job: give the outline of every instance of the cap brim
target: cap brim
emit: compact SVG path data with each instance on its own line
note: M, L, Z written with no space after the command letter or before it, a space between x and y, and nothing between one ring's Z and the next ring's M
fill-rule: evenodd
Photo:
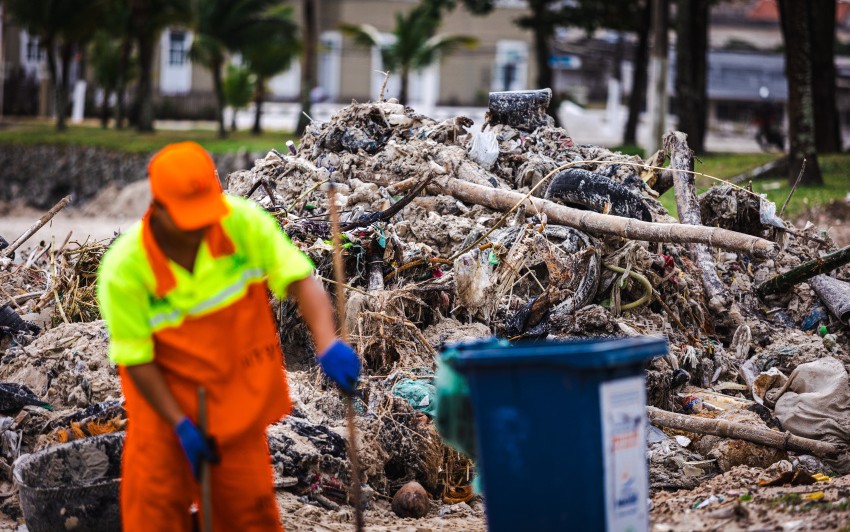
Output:
M226 202L224 196L217 190L214 194L202 196L182 203L179 208L169 209L169 214L177 227L183 230L196 230L216 223L229 213L229 207Z

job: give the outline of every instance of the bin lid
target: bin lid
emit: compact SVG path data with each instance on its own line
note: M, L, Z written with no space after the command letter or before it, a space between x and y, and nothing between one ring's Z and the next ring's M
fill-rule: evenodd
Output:
M512 343L506 340L493 338L453 344L449 345L443 355L443 359L453 367L461 371L467 368L490 366L536 364L562 366L580 369L602 369L636 364L667 353L667 341L664 337L639 336L632 337L596 338L568 340L527 341Z

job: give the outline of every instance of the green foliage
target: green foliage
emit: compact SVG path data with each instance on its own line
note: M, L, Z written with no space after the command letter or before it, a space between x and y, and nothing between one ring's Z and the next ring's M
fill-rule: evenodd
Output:
M246 43L239 49L242 55L251 71L257 75L257 81L260 82L288 69L302 49L298 26L293 19L291 6L282 5L273 13L277 21L272 29L260 39Z
M99 21L104 18L108 5L108 0L6 0L5 7L14 19L30 33L39 37L46 51L50 79L54 89L56 109L56 126L58 130L65 130L65 118L68 72L72 54L77 47L84 47L97 30ZM57 60L58 48L61 66Z
M230 64L223 79L223 85L224 99L225 103L235 109L239 109L244 107L250 102L253 91L253 86L255 81L255 77L247 67Z
M189 54L192 59L208 67L212 72L218 104L219 133L222 137L226 135L221 110L224 105L224 97L221 79L221 70L228 52L242 52L246 50L254 50L266 43L269 35L279 35L292 30L291 8L281 5L278 0L194 0L196 8L194 20L194 29L196 36Z
M116 40L104 31L100 31L96 35L89 49L89 63L93 70L94 78L95 82L107 93L113 92L118 86L121 80L122 73L121 68L121 42Z

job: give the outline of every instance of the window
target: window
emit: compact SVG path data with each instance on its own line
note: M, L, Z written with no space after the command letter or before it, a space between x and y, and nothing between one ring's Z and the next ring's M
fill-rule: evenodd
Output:
M26 43L25 60L30 63L37 63L44 59L45 59L45 51L41 45L38 37L34 37L30 36Z
M178 66L185 64L187 57L187 36L185 31L171 31L169 39L168 62L169 65Z

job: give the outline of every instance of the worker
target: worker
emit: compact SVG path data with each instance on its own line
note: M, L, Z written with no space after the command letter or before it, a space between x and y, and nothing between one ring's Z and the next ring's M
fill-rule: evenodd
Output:
M293 296L314 340L319 364L328 378L348 394L354 393L361 366L354 350L335 336L332 306L307 257L293 245L272 216L251 201L223 194L212 158L198 143L184 142L167 146L152 157L148 169L153 202L143 218L115 241L102 259L97 285L100 308L110 334L109 357L118 366L128 420L122 467L120 505L124 532L147 530L191 531L190 507L199 499L198 477L203 460L211 464L213 528L220 531L282 530L274 493L272 466L265 434L266 426L287 414L291 407L282 353L267 291L281 298ZM198 428L198 387L206 389L208 420L207 435Z

